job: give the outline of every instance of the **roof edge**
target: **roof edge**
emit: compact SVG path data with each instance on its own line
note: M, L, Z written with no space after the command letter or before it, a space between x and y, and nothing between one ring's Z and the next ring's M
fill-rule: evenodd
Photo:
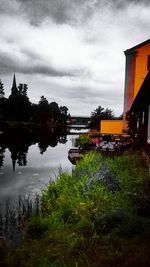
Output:
M136 49L150 43L150 39L147 39L147 40L133 47L131 47L131 48L124 51L125 54L131 53Z

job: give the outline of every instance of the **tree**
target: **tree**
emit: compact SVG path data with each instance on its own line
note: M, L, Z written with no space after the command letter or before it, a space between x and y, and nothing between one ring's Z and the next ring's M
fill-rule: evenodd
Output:
M7 100L4 96L5 95L4 90L4 85L1 80L0 78L0 121L2 121L6 118L6 114Z
M67 116L68 108L65 106L61 106L60 109L61 114L65 116Z
M68 111L68 108L66 106L62 106L60 107L61 119L63 123L65 123L68 117L68 113L67 115Z
M28 86L29 85L25 84L20 83L18 87L18 94L23 96L27 97L27 94Z
M4 92L4 85L1 80L0 78L0 98L4 98L5 93Z
M56 120L59 120L61 116L60 109L57 103L55 102L51 102L49 105L50 114L51 120L52 122L56 122Z
M31 108L31 104L27 95L27 88L28 90L27 84L19 84L18 89L15 89L15 84L13 87L14 89L13 89L11 94L8 99L8 118L12 120L21 121L25 121L29 120L30 116Z
M114 119L114 114L112 110L107 108L104 111L104 108L100 106L99 106L91 113L91 117L90 128L99 130L100 120L109 120Z
M44 96L41 96L41 97L38 104L38 105L39 121L43 123L44 123L49 120L50 115L49 112L49 104L47 100Z

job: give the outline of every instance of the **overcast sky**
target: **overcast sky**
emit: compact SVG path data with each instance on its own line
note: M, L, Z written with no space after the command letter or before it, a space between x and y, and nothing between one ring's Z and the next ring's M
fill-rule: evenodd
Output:
M136 45L150 38L150 1L126 0L0 0L0 76L5 86L6 98L10 93L14 71L16 74L17 83L28 83L28 94L31 101L37 103L43 94L49 102L56 101L60 106L66 105L72 115L90 115L93 110L100 105L105 108L109 108L113 110L116 115L121 115L123 108L125 61L124 50Z

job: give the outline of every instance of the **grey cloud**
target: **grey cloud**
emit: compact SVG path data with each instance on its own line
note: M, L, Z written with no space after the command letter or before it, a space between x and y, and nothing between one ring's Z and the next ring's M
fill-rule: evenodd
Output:
M99 102L103 103L106 98L109 103L111 98L112 103L113 102L117 100L118 100L120 101L123 97L123 91L121 90L114 90L114 87L116 86L109 86L109 88L102 84L100 88L97 91L93 86L92 88L87 85L88 86L80 86L76 87L70 86L70 88L68 89L63 89L62 97L69 100L70 99L71 99L77 103L82 101L83 102L89 104L94 101L95 102ZM116 83L117 84L117 88L121 88L121 85ZM61 96L61 91L59 93Z
M32 25L37 26L41 23L48 18L52 19L56 23L60 24L67 23L73 23L77 24L84 23L94 14L97 9L100 14L106 12L107 9L111 9L115 12L120 9L124 8L130 4L135 4L135 5L139 4L150 5L149 0L125 0L127 1L121 0L112 0L108 1L104 0L0 0L0 13L2 14L6 13L11 15L11 16L15 15L19 15L23 16L26 15Z
M85 22L89 17L93 15L93 14L98 7L100 13L107 9L105 8L110 8L115 10L125 8L123 7L127 6L132 3L136 5L137 4L146 4L144 5L150 4L148 0L125 0L127 1L121 0L111 0L107 2L106 0L63 0L65 1L59 0L44 0L46 1L38 0L16 0L21 4L20 7L20 11L26 13L28 16L32 24L37 25L42 21L47 18L50 18L55 22L59 24L63 23L76 22L74 23L81 21L81 22Z
M20 5L19 1L15 0L0 0L0 14L10 14L11 16L16 15L18 15L20 10Z
M37 61L41 60L41 58L39 54L32 50L27 48L21 48L20 50L22 54L26 55L30 60L34 60Z
M31 62L26 62L22 60L17 60L14 56L14 58L8 54L7 53L3 54L0 54L0 63L1 61L0 68L0 73L3 74L8 74L14 72L16 72L24 74L38 74L51 76L53 77L74 76L74 70L71 74L71 72L57 70L54 68L50 66L46 66L44 63L40 62L35 63ZM31 53L30 56L35 56L35 55ZM37 58L36 59L37 61Z

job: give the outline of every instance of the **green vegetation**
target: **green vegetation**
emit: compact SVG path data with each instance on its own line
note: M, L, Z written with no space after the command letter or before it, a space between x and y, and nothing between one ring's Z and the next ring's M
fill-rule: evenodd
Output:
M91 129L95 129L99 130L100 125L98 124L100 124L100 120L106 120L104 119L108 120L115 119L115 118L114 114L112 110L107 108L105 110L103 107L99 106L92 112L91 113L91 118L90 127Z
M71 175L64 173L60 173L57 180L49 184L43 194L40 212L36 216L32 216L26 224L23 244L18 248L8 250L2 247L3 259L4 266L41 267L88 267L131 266L150 266L149 250L150 244L150 207L149 188L150 178L146 162L140 153L127 152L120 156L109 158L95 152L90 152L84 156L83 160L79 162Z
M91 142L91 137L90 139L89 135L85 134L81 135L80 134L78 138L76 138L75 142L75 146L80 146L89 145Z

